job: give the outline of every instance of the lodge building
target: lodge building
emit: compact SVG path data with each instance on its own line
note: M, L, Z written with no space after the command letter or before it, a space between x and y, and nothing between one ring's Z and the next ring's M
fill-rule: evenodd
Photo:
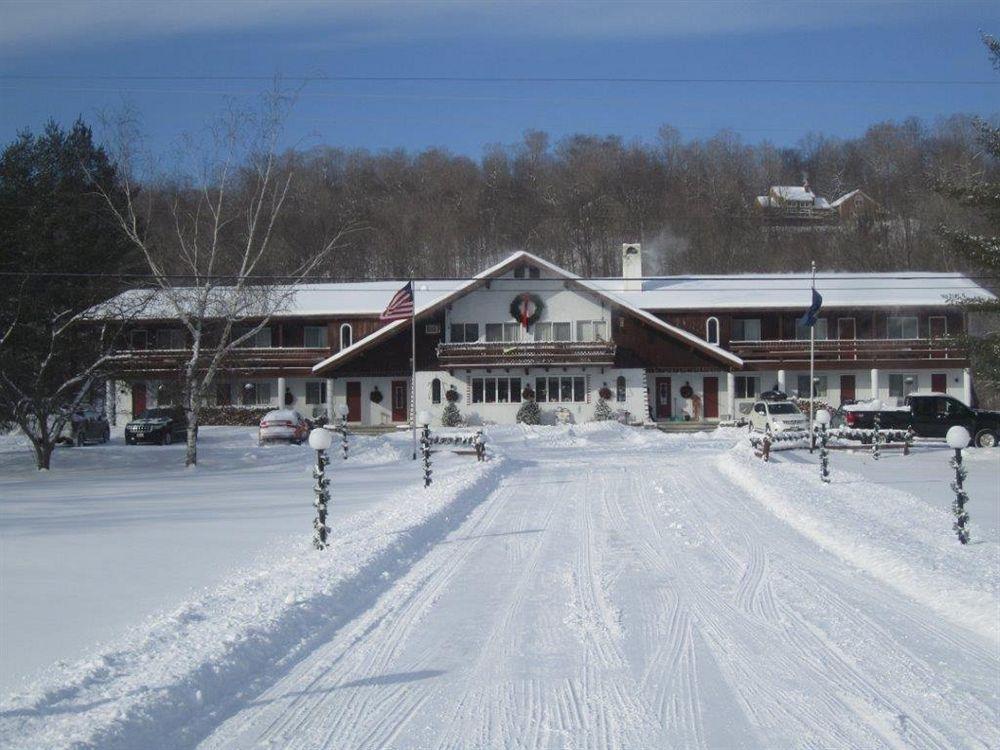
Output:
M804 274L643 277L640 245L623 245L621 279L585 280L531 253L517 252L471 279L415 282L416 378L411 384L411 320L380 323L379 315L404 281L302 284L279 313L229 363L218 381L214 404L261 408L291 405L309 418L332 413L338 404L347 403L350 423L373 426L406 424L417 410L428 410L438 421L446 403L453 399L468 424L513 423L527 387L541 407L543 422L591 420L601 390L611 392L610 407L631 423L729 419L743 411L763 391L774 388L807 398L809 393L809 331L796 323L810 302L810 277ZM895 404L916 390L946 392L970 404L975 397L967 357L955 338L967 330L967 314L953 303L956 295L994 297L962 274L873 274L823 273L815 283L824 300L816 328L814 396L831 405L874 398ZM186 355L185 334L176 320L149 315L133 327L121 354L124 376L113 385L109 411L125 417L172 399L170 384Z

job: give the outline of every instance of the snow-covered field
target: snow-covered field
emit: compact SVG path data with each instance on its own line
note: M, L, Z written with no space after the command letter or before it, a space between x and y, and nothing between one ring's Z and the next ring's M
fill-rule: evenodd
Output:
M433 488L424 490L405 435L358 439L350 462L333 462L333 548L322 554L311 549L310 455L306 447L256 447L251 430L206 429L200 467L183 470L181 448L111 446L59 451L50 476L37 475L25 450L10 439L0 445L0 664L0 746L23 748L94 747L147 748L322 748L998 747L1000 739L1000 452L967 451L974 543L962 548L950 528L947 452L923 446L912 456L833 453L834 484L821 485L814 457L800 451L778 453L770 465L753 458L737 431L670 436L606 424L556 428L491 428L491 462L438 453Z

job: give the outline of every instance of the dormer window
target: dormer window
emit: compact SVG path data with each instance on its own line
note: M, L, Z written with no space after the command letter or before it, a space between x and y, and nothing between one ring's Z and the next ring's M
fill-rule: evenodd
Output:
M521 279L527 278L534 279L540 278L540 271L538 267L529 265L523 265L515 268L513 273L514 278Z

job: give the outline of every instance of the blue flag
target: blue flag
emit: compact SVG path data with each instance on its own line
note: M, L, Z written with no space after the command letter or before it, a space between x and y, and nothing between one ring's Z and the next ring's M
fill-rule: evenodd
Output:
M812 303L809 309L798 321L798 324L809 327L813 327L817 320L817 316L822 304L822 296L813 287L812 292Z

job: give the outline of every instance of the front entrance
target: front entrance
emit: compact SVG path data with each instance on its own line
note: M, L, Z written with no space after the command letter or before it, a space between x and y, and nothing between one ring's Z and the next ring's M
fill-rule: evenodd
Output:
M393 380L391 386L392 400L391 404L392 408L392 422L403 422L408 420L408 382L404 380Z
M668 377L657 377L655 381L656 405L656 419L668 419L672 416L671 399L671 379Z
M939 393L947 393L947 375L944 373L932 373L931 378L931 391Z
M346 400L348 408L348 422L361 422L361 383L358 381L348 381L346 384Z
M147 388L145 383L134 383L132 386L132 414L134 418L146 410L147 406Z
M856 400L856 383L854 375L842 375L840 378L840 400L842 404Z
M705 419L714 419L718 418L718 388L719 382L717 377L705 377L703 380L703 391L704 397L703 406Z

